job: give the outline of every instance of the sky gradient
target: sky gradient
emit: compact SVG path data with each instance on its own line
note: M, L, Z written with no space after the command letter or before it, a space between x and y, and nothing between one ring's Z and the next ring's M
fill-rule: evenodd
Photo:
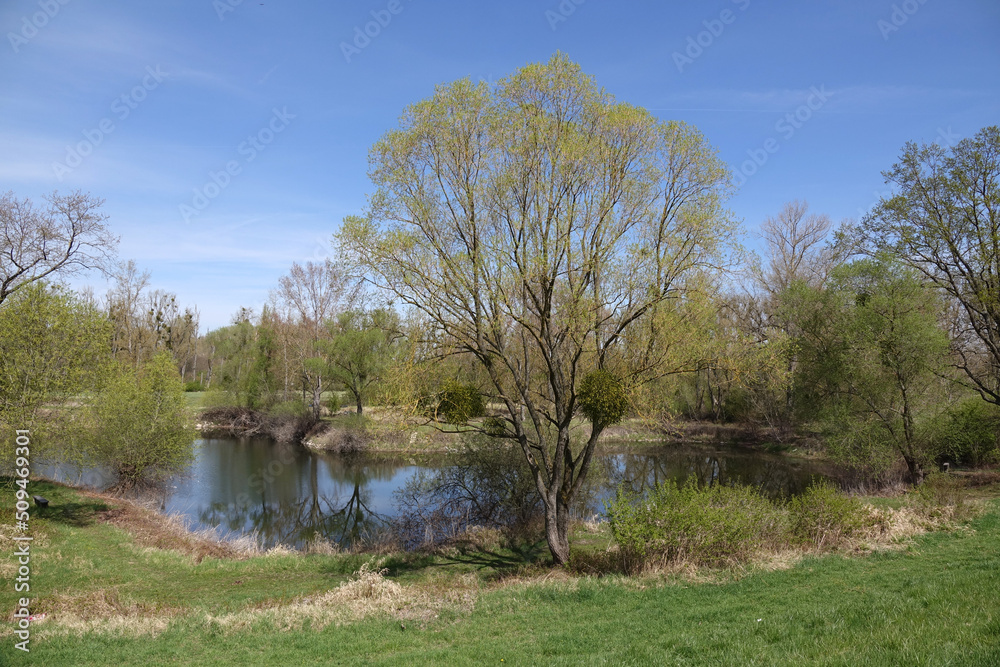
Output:
M204 0L129 2L114 0L13 0L0 6L0 189L39 201L44 194L82 189L104 199L111 227L121 238L120 255L152 273L152 287L175 292L181 305L199 307L203 332L226 324L241 305L259 309L291 263L322 259L330 254L329 240L345 216L361 213L372 188L366 174L368 148L396 123L405 106L430 96L435 85L465 77L493 81L562 50L619 100L646 107L661 118L683 120L699 128L730 165L742 187L728 205L744 223L749 247L760 222L793 199L808 200L811 212L828 214L836 221L861 217L886 190L881 173L894 163L906 141L950 144L1000 122L1000 3L995 0L832 0L827 2L728 0L695 3L592 0L481 2L394 0L343 2ZM107 287L98 277L82 277L74 285L92 284L100 295Z

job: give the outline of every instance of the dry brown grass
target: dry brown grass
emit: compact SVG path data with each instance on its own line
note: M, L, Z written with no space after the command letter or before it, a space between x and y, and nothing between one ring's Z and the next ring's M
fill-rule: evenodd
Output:
M209 626L227 633L247 630L259 624L266 624L283 631L301 630L307 621L312 629L321 629L331 624L342 625L374 616L389 616L404 622L424 623L438 617L442 610L472 611L478 592L473 582L466 578L460 579L444 591L421 586L404 586L385 578L381 559L365 563L353 577L336 588L319 595L302 598L290 604L263 609L250 609L218 616L206 616L205 621Z
M151 618L155 616L174 615L176 611L165 610L160 607L146 603L139 603L121 597L117 587L110 587L79 594L55 592L37 599L32 609L34 613L45 613L54 618L58 618L61 625L63 618L71 617L84 621L108 619L118 616Z
M97 514L99 520L118 527L132 535L137 546L178 552L189 556L196 562L200 562L206 558L240 558L247 555L232 544L219 539L211 531L191 532L180 517L161 514L134 501L102 494L87 494L105 502L112 507Z
M286 604L259 604L237 612L219 615L204 614L188 615L185 621L203 625L208 629L228 633L245 631L261 624L283 631L301 630L307 623L313 629L356 622L374 616L386 616L421 626L438 617L442 611L468 612L473 609L479 592L478 582L474 576L450 577L445 586L440 582L416 586L404 586L386 578L381 559L373 559L362 566L351 579L324 593L302 598ZM122 636L159 635L174 622L184 619L182 610L159 608L122 599L115 587L78 595L57 593L40 600L35 613L46 613L47 618L39 623L40 636L95 633ZM11 634L0 630L0 638Z

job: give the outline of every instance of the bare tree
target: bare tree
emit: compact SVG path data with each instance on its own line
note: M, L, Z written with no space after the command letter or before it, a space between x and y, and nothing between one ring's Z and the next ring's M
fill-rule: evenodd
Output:
M112 235L105 224L107 216L99 211L105 201L79 191L66 195L54 193L45 199L50 204L45 210L35 206L29 198L17 199L11 190L0 197L0 303L24 286L57 274L66 275L78 270L96 268L104 270L108 267L116 251L118 238Z
M808 214L808 203L796 200L785 204L777 216L767 218L761 225L761 236L765 244L764 253L766 265L755 263L753 267L754 281L761 291L750 296L749 320L756 322L760 339L785 341L798 334L796 323L780 314L782 297L793 283L800 281L816 288L825 283L840 257L838 247L828 242L833 223L827 215ZM777 423L788 425L793 410L793 386L785 381L784 406L780 413L769 410ZM792 378L797 366L797 361L794 346L781 346L786 357L785 380Z
M134 260L129 260L117 267L113 275L116 284L107 292L105 301L109 317L113 324L113 353L117 356L123 356L138 365L142 358L143 334L140 319L140 305L143 292L149 285L150 275L148 271L139 272Z
M303 265L294 262L288 275L279 278L279 286L275 294L278 302L283 303L299 316L300 323L311 330L320 330L326 321L330 320L353 301L357 293L357 288L342 269L328 259L321 263L307 262Z
M808 214L808 202L793 201L786 203L777 217L768 217L761 225L761 235L765 243L765 254L767 266L757 268L757 279L761 286L772 296L783 292L794 280L803 280L810 284L823 283L833 266L833 253L825 244L833 223L827 215Z
M339 266L328 259L321 263L308 262L303 265L294 262L288 275L279 278L279 287L271 296L279 311L289 312L297 320L295 329L282 328L282 333L293 335L282 340L283 357L287 359L290 353L303 383L303 389L311 392L311 401L314 418L319 419L324 376L321 363L311 362L319 357L318 342L330 334L325 324L354 303L358 294L358 284Z

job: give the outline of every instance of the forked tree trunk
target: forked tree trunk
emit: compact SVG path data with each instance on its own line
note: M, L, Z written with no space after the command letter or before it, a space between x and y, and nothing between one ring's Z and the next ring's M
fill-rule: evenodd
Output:
M554 564L560 566L568 564L570 555L570 549L568 536L569 532L569 506L560 498L558 493L549 495L545 503L545 522L546 540L553 557Z

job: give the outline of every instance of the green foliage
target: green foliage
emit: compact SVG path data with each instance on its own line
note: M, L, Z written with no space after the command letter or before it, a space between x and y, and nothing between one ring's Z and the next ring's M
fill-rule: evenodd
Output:
M91 463L110 466L117 474L119 487L126 488L161 479L183 469L193 457L194 432L187 415L182 383L170 354L161 351L136 371L129 364L114 367L92 406L93 428L84 456Z
M79 300L71 293L59 287L36 282L24 286L9 297L0 308L0 422L10 429L33 429L36 447L33 451L40 454L43 448L52 446L51 454L58 457L62 439L54 436L73 416L62 407L93 388L109 360L110 322L93 307ZM3 438L0 447L1 467L13 459L3 454L14 440ZM44 409L45 419L38 419Z
M452 381L438 394L437 400L430 411L433 416L453 424L463 424L473 419L483 416L486 408L483 396L475 386L468 384L464 384Z
M824 443L831 458L848 468L866 481L878 484L888 482L900 458L897 444L890 431L886 429L885 422L876 417L860 415L842 404L830 404L824 408L820 425Z
M341 401L340 396L338 392L331 392L327 400L327 407L331 414L336 414L340 411L341 407Z
M432 96L405 109L398 127L387 132L369 151L369 174L376 189L363 216L346 217L337 238L342 251L380 287L425 316L431 336L424 340L437 354L467 353L489 371L492 388L504 402L510 427L535 450L554 452L537 460L545 469L549 546L558 563L569 558L566 511L590 468L569 462L589 460L597 438L587 440L582 452L570 436L572 410L576 409L577 371L581 359L614 360L628 381L649 379L671 368L658 345L628 345L659 305L689 292L687 279L702 269L715 271L735 248L736 221L724 205L732 190L729 169L697 129L677 121L661 121L645 109L616 100L564 54L558 53L546 62L529 64L494 84L465 79L437 87ZM520 405L532 416L533 431L519 417Z
M864 220L860 231L864 242L917 270L957 305L954 316L956 330L963 332L955 341L959 353L956 363L973 386L990 402L1000 404L1000 270L997 255L1000 232L1000 125L985 128L951 146L906 144L898 163L882 175L896 188L891 197L884 198Z
M201 392L205 390L204 385L199 381L190 381L184 383L184 392Z
M819 548L835 546L869 528L872 524L871 516L859 499L841 493L829 481L820 481L812 485L803 493L791 499L788 504L791 532L794 537Z
M924 515L933 519L939 519L943 518L955 521L963 521L972 517L975 513L974 507L964 501L966 493L961 479L954 474L934 472L926 476L922 484L915 488L908 496L908 502Z
M976 396L959 403L938 416L929 424L927 437L931 441L933 451L957 463L976 467L988 463L996 462L1000 457L998 446L998 436L1000 436L1000 413L996 406L985 402Z
M629 400L621 379L606 370L600 369L587 374L581 381L577 393L577 399L581 411L596 427L603 428L620 422L627 414L629 407Z
M340 315L337 320L329 325L331 338L319 345L325 359L324 374L342 385L354 398L358 413L363 412L363 407L374 385L385 377L392 366L397 348L399 321L394 311L383 309L369 311L349 311Z
M641 563L668 562L714 565L723 565L747 561L764 548L781 541L787 530L785 513L753 488L740 486L722 486L700 487L692 480L680 487L672 480L658 485L642 498L620 491L615 499L607 503L607 512L613 536L625 554Z
M891 451L906 464L912 481L919 482L924 470L937 455L921 432L922 424L940 409L940 393L946 384L948 338L940 326L942 307L939 296L912 270L883 257L856 261L837 268L826 289L796 283L783 295L788 319L798 324L799 365L796 380L800 400L813 417L822 420L831 436L831 451L844 462L881 474L888 469L886 453Z
M234 324L211 332L205 336L208 344L214 346L220 364L213 381L213 386L231 394L230 404L255 410L266 409L271 402L274 383L273 369L277 352L275 337L271 328L265 325L254 325L248 312L241 312Z
M309 416L309 411L306 405L300 399L294 399L288 401L277 403L268 410L268 415L272 417L285 418L305 418Z
M485 434L492 437L499 437L507 433L507 424L505 420L499 417L488 417L483 420L482 427Z

